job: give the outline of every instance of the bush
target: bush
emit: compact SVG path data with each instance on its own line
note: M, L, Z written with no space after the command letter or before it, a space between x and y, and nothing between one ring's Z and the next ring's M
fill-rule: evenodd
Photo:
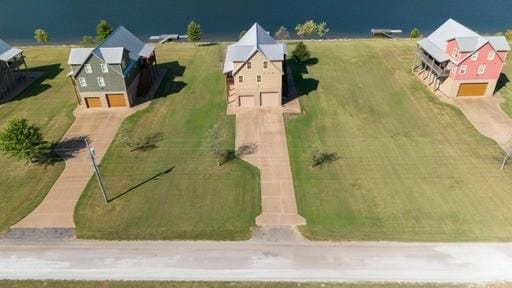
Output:
M311 54L307 47L303 42L299 42L296 46L292 53L292 57L295 61L300 62L304 62L310 59L311 55Z
M410 33L410 38L416 39L414 38L419 38L421 37L421 33L419 29L417 28L413 28Z
M86 35L82 37L81 46L84 47L91 47L95 45L96 43L93 37L91 36Z
M17 119L12 119L0 134L0 150L9 156L19 160L25 160L26 162L40 164L46 164L54 158L53 148L54 144L45 141L39 127L29 124L28 119Z
M38 44L46 44L50 41L50 37L48 33L44 30L39 28L34 31L34 38Z
M505 31L504 35L507 40L512 40L512 30L509 30Z

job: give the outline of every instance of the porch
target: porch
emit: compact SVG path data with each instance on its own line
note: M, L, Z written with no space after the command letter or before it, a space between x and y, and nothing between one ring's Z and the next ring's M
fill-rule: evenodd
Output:
M439 90L440 86L449 75L451 70L448 67L449 60L442 62L438 61L424 50L418 46L413 62L413 66L412 71L422 80L429 86L433 86L433 90L435 91Z

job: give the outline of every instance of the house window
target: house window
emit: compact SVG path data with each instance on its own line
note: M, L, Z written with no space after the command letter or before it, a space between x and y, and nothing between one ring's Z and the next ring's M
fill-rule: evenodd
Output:
M91 72L92 74L92 66L89 64L85 64L84 68L86 73L90 74Z
M107 73L109 72L108 67L108 65L104 63L101 63L101 69L103 73Z
M475 53L471 55L471 61L476 61L478 59L479 53L478 51L476 52Z
M97 77L97 80L99 87L105 87L105 81L103 77Z
M479 75L484 74L486 69L486 65L485 64L481 64L480 66L479 64L478 73Z
M452 55L453 58L458 59L459 55L459 50L456 48L454 48Z
M244 76L239 76L238 81L239 83L243 83L244 78L242 77Z
M496 52L494 51L489 51L488 55L487 60L490 60L491 61L495 59Z
M257 75L257 82L260 83L261 83L261 76L259 75Z
M268 62L266 61L263 62L263 67L264 69L268 69Z
M247 62L247 69L252 69L252 62Z
M461 75L465 75L467 71L467 65L463 65L460 67L459 74Z
M78 78L79 83L81 87L87 87L87 83L85 79L86 78L79 77L81 78Z

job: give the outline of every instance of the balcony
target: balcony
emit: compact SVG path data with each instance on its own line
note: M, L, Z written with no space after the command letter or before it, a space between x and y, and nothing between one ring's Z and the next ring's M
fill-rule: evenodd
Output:
M424 65L428 66L438 77L445 77L449 75L450 74L450 70L446 68L446 62L442 63L437 62L436 60L429 55L424 52L418 50L417 54L418 58L422 61Z

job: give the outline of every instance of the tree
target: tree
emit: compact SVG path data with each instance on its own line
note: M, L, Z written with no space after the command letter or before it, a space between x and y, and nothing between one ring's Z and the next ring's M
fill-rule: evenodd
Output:
M275 34L278 39L285 40L290 38L289 32L288 31L286 27L282 26L281 26Z
M212 128L208 130L201 147L202 150L213 155L216 159L217 166L220 166L225 163L228 159L229 155L229 151L225 148L226 146L227 138L226 131L216 124Z
M42 133L40 132L40 128L30 124L27 119L19 118L10 120L7 126L0 134L0 150L12 157L19 160L24 160L31 163L45 163L52 156L53 144L50 143L44 140Z
M410 33L410 38L414 38L413 39L421 37L421 33L419 29L415 27L415 28L412 29Z
M311 54L307 47L303 42L299 42L296 46L294 50L292 52L292 57L295 61L299 62L303 62L309 60L311 56Z
M327 34L330 30L328 27L326 22L324 21L319 24L318 23L317 29L317 33L320 38L325 39Z
M42 29L39 28L34 31L34 39L40 44L46 44L50 41L50 37L48 33L43 29Z
M505 38L508 40L512 40L512 30L506 30L504 34Z
M86 47L90 47L95 45L95 41L93 37L88 35L85 35L82 37L81 46Z
M102 19L98 24L96 27L96 42L103 42L113 31L113 29L107 21Z
M310 20L302 24L298 24L295 29L296 32L298 36L302 39L306 37L312 37L312 36L317 34L318 29L318 25L312 20Z
M240 39L245 35L247 31L246 30L242 30L244 31L241 31L239 35L239 39Z
M202 36L202 30L200 24L199 24L194 21L192 21L188 24L187 31L188 40L194 43L195 43L201 40Z

